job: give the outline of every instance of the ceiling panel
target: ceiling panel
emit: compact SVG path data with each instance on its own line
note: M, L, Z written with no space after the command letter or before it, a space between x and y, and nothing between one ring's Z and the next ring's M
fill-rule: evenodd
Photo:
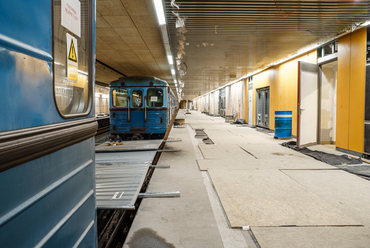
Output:
M96 40L96 57L97 61L96 70L96 81L107 84L125 75L130 76L138 75L155 76L165 80L173 87L173 82L162 41L161 35L152 1L150 0L138 0L134 1L126 0L97 0Z
M177 76L184 82L183 99L192 99L207 92L257 70L263 68L272 63L295 53L301 48L317 43L325 41L369 19L370 1L282 1L278 0L250 1L173 1L179 8L171 5L171 0L165 0L166 15L172 46L172 52L176 56L179 45L179 30L175 25L177 18L172 12L179 14L180 18L185 18L185 42L189 43L184 46L185 54L181 60L187 67L185 76L181 76L177 69Z
M179 1L163 0L165 7L167 26L171 43L172 54L176 57L179 50L178 38L185 38L184 45L184 54L180 69L186 73L183 77L180 70L176 70L177 76L184 84L182 91L184 99L192 99L207 92L264 67L276 61L296 53L300 49L319 42L324 42L370 19L370 1L336 1L330 0L322 1L302 0L292 1L288 0L238 1L219 1L215 0L191 1ZM96 41L96 53L97 59L96 80L107 84L112 81L124 75L140 75L155 76L169 82L172 87L174 86L152 0L97 0ZM185 30L184 37L179 36L179 30L175 25L177 18L171 11L178 13L180 17L185 17ZM171 6L171 2L180 7Z

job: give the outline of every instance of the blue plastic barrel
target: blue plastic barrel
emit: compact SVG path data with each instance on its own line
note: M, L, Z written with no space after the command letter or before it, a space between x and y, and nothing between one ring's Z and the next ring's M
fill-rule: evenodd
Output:
M291 138L292 134L292 111L275 111L275 138Z

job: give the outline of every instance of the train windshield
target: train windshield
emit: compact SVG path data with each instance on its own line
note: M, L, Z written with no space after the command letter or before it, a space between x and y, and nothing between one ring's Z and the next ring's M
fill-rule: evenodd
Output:
M125 89L115 89L112 91L112 95L113 105L115 107L127 107L128 105L128 91Z
M135 107L142 107L143 105L143 92L140 90L133 90L132 93L132 106Z
M148 101L147 106L150 107L162 107L163 105L163 90L161 89L148 89L147 93Z

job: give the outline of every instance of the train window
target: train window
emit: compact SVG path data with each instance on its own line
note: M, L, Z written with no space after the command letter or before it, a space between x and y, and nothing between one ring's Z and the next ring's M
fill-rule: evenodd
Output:
M65 118L70 118L88 115L91 109L92 99L92 58L94 57L92 53L92 35L91 8L92 3L88 0L54 0L53 3L53 40L54 44L53 48L54 62L54 96L57 108L60 114Z
M133 90L132 93L132 106L135 107L141 107L143 106L142 102L143 104L143 92L140 90Z
M148 99L147 102L147 106L150 107L162 107L163 105L163 90L161 89L148 89L147 94Z
M127 107L128 105L128 91L125 89L114 89L112 92L112 96L113 106L116 107Z

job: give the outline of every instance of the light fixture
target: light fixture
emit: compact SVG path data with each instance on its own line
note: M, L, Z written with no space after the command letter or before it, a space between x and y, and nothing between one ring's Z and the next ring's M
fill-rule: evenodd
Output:
M173 65L173 59L172 55L167 55L167 58L170 65Z
M166 23L165 17L164 13L162 0L153 0L154 2L155 7L158 20L160 26L161 25L167 24Z
M364 27L369 25L370 23L370 21L367 21L363 23L360 25Z
M171 74L174 75L175 75L175 70L173 69L171 69Z

